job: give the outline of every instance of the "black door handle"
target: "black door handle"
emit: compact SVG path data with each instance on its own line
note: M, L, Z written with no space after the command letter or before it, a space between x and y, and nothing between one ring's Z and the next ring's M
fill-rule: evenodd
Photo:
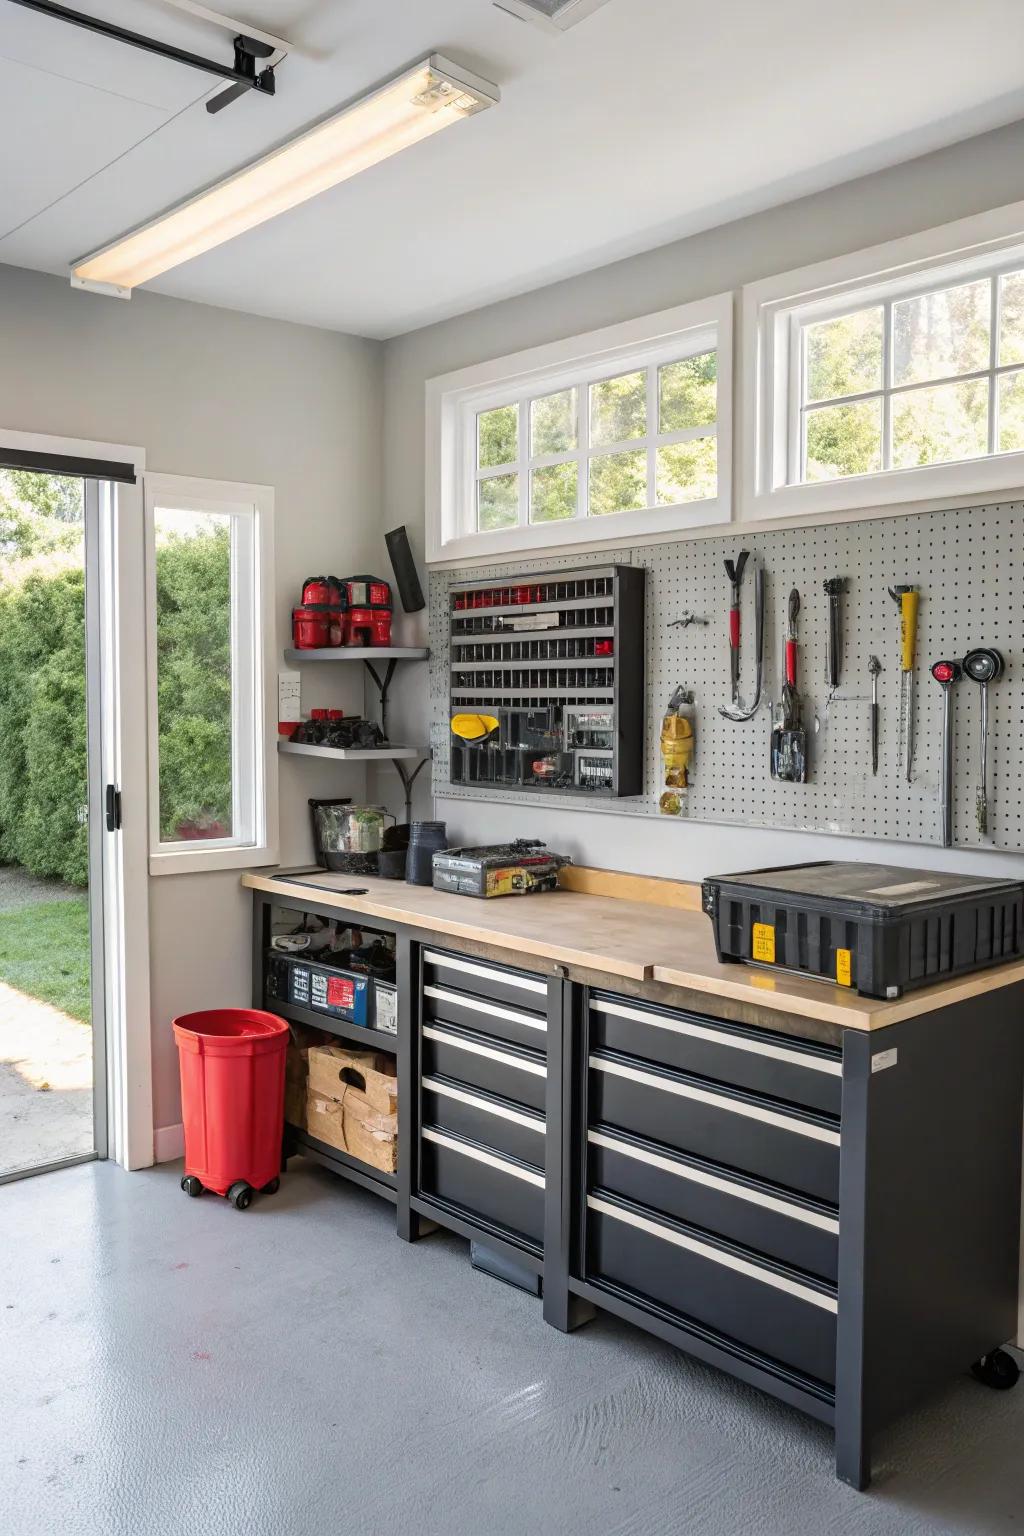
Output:
M105 792L105 811L106 827L108 831L112 832L122 829L122 799L120 790L113 784L107 784Z

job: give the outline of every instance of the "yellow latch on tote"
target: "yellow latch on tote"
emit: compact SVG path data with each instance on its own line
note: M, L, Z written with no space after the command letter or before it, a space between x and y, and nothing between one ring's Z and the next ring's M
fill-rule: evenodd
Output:
M774 964L776 955L775 946L775 931L773 926L761 923L754 923L752 934L752 960Z
M841 948L836 950L836 979L838 984L847 987L852 986L852 954L849 949Z

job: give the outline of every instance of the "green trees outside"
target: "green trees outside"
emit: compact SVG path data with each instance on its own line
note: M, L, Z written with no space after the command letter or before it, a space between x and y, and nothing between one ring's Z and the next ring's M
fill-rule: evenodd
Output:
M648 423L648 368L599 380L583 389L572 387L530 400L527 415L530 442L519 451L519 407L511 403L479 413L477 420L477 468L500 471L478 480L478 526L482 532L515 527L519 513L519 470L513 467L521 460L573 453L578 448L577 423L580 409L589 411L590 460L581 467L573 460L531 467L528 494L531 523L548 523L577 516L579 472L590 475L585 498L589 516L601 516L658 505L669 506L715 496L717 483L717 443L715 433L657 447L655 459L655 484L649 488L647 447L629 448L650 433L667 434L715 427L717 412L717 352L709 351L658 367L655 384L657 421Z
M7 470L0 473L0 860L79 885L87 884L87 828L79 814L87 799L83 514L81 481ZM165 535L157 548L157 613L162 832L173 838L181 825L202 828L230 819L230 641L228 612L229 552L227 527L206 529L193 536Z

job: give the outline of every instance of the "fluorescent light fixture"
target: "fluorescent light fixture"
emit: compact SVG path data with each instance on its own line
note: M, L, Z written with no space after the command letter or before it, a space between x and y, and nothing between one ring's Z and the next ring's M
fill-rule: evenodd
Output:
M584 19L606 4L609 0L491 0L496 7L521 19L535 22L549 30L565 31Z
M71 284L128 297L132 289L302 203L453 124L495 104L500 98L499 89L438 55L433 55L245 168L72 265Z

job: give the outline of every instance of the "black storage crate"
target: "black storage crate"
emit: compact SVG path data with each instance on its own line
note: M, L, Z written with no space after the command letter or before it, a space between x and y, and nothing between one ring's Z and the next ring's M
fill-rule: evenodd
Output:
M720 961L749 962L808 974L852 988L866 996L892 999L903 992L1019 957L1024 951L1024 886L1019 882L879 865L829 861L709 878L703 882L703 908L711 918Z

